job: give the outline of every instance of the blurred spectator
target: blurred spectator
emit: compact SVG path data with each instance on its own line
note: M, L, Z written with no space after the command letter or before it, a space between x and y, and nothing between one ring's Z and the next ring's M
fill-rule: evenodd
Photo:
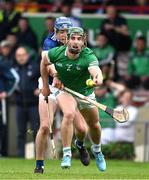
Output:
M134 50L134 51L131 52L130 57L128 64L128 71L129 77L128 75L126 83L128 87L133 89L137 89L141 86L142 86L146 89L149 89L149 51L146 46L146 41L144 37L143 36L139 36L141 37L136 38L136 46Z
M14 59L12 52L12 46L10 42L6 40L2 40L4 41L1 41L0 46L0 60L2 60L5 65L9 67L12 67L13 63L13 59Z
M39 69L39 65L34 60L30 59L29 54L25 48L23 47L19 47L16 51L16 58L17 64L14 66L20 77L20 82L18 86L18 90L16 92L16 110L17 132L17 138L18 156L20 157L24 157L25 153L26 134L28 121L30 121L32 132L33 130L33 136L35 140L36 135L39 125L38 103L38 93L39 93L37 88L38 86L38 79L40 75Z
M101 24L101 31L105 33L108 38L109 42L115 49L117 53L116 58L117 72L120 77L122 77L126 75L127 73L128 55L128 50L130 49L131 45L131 38L129 34L126 20L118 14L118 13L115 6L111 4L109 4L106 8L107 17Z
M135 125L137 118L138 113L138 109L132 105L132 99L133 95L131 91L127 89L126 88L119 96L119 100L118 98L120 105L116 108L126 108L128 110L129 114L129 119L128 121L124 123L120 123L116 122L115 135L115 140L116 142L127 143L131 143L133 146L135 134Z
M99 109L100 119L100 123L102 128L101 141L102 144L107 144L114 141L114 134L115 122L108 114L103 111ZM111 91L109 91L108 87L105 85L101 85L103 86L97 87L95 88L95 92L97 101L104 104L104 105L108 105L109 107L113 107L113 108L117 105L115 96L114 95Z
M121 92L123 92L126 88L125 84L115 82L111 80L106 80L105 83L109 89L113 92L113 93L117 98L119 96Z
M100 5L101 6L105 4L108 0L83 0L83 4L89 7L90 6L91 7L92 6L97 8L85 8L83 11L83 13L96 13L94 12L99 13L103 13L103 9L102 6L99 10L98 7L95 7Z
M21 45L30 47L36 50L38 49L37 39L36 35L29 24L29 22L27 18L23 17L21 17L18 23L18 32L16 33L18 40L18 44Z
M137 5L144 6L148 5L149 4L148 0L136 0Z
M93 50L97 57L99 62L99 65L102 71L104 78L105 79L110 79L108 78L112 79L113 77L114 72L112 71L114 71L113 66L114 60L113 62L114 56L114 49L108 42L108 40L105 34L103 33L101 33L97 35L96 40L97 47L95 48L93 48Z
M19 82L19 77L15 70L14 69L7 66L5 64L3 60L0 60L0 99L5 98L11 95L14 91L16 87L18 82Z
M51 11L54 12L60 12L61 4L62 6L62 0L55 0L53 1L52 2L52 7ZM68 0L68 2L69 2L69 1Z
M109 43L118 51L128 51L131 45L131 42L128 30L126 19L125 19L119 15L117 11L115 6L113 5L108 5L106 8L107 18L104 20L103 21L101 25L101 31L105 33L107 36L109 40Z
M117 105L117 98L120 94L122 92L127 88L122 84L118 83L113 82L115 81L108 80L106 81L105 81L103 85L95 88L95 92L97 101L110 107L115 108ZM108 114L101 110L99 110L100 116L100 121L102 128L102 140L101 138L102 144L107 144L115 141L115 129L114 131L115 126L115 122Z
M19 78L16 72L13 68L9 68L4 62L1 58L0 60L0 155L5 156L7 156L8 141L7 137L8 137L7 131L8 127L8 123L9 119L7 117L8 108L7 99L14 91L16 87L18 82L19 82Z
M46 17L45 22L45 26L46 30L44 32L42 36L42 43L40 44L43 44L44 40L47 36L49 34L54 32L54 26L55 18L51 16L47 16L49 17Z
M82 13L83 4L81 0L74 0L73 4L72 5L71 14L75 17L79 17Z
M0 41L4 39L5 39L6 35L10 32L16 32L18 28L18 21L20 17L20 13L16 11L15 10L14 8L15 4L13 0L9 1L6 2L5 0L4 7L4 11L3 9L0 13Z
M120 0L122 1L116 0L105 0L108 2L106 3L111 3L115 5L116 6L131 6L135 5L136 0L130 0L132 1L128 0Z
M11 33L13 32L9 33L8 33L6 37L6 40L10 42L12 47L12 52L14 53L18 45L18 40L16 34L17 33Z
M49 0L37 0L38 4L40 5L39 10L41 12L45 12L49 10L45 7L45 5L50 3ZM43 6L44 4L44 8Z
M92 48L93 48L93 47L90 42L89 29L85 29L84 27L84 29L86 37L86 39L87 47Z
M133 10L134 13L139 14L148 14L149 12L148 8L147 10L146 8L148 4L149 6L149 4L148 0L136 0L136 5L139 6L138 9Z
M63 16L68 17L70 18L74 26L79 27L83 26L82 25L82 22L80 18L79 17L75 15L75 17L72 13L72 6L68 4L63 4L62 8L61 9L61 10L63 14Z

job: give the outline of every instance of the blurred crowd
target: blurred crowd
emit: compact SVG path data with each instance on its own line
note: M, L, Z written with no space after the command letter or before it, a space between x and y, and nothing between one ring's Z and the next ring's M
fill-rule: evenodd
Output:
M129 33L129 29L127 23L127 21L117 10L115 5L124 6L136 5L141 7L149 4L146 0L135 0L131 1L127 0L123 1L115 0L109 2L108 0L86 0L82 1L78 0L70 1L45 0L31 1L15 1L10 1L1 4L0 15L0 95L1 107L0 130L0 154L7 156L7 146L3 136L7 137L7 129L8 122L5 122L5 117L1 116L4 110L7 115L7 108L5 109L3 104L7 104L12 93L16 106L17 145L18 149L17 155L20 157L24 157L25 153L24 148L26 140L26 134L28 121L30 121L34 139L39 126L38 103L38 97L39 93L38 88L38 79L40 76L39 68L40 62L40 54L42 46L39 46L37 41L38 37L30 25L28 18L22 16L18 9L21 2L27 3L52 4L52 12L62 12L64 16L70 17L75 25L83 27L83 21L77 16L84 12L106 13L107 15L99 27L99 32L96 36L96 45L94 46L88 42L88 46L94 51L99 61L99 65L102 70L104 77L104 85L95 89L95 91L98 101L113 108L126 107L130 114L129 122L122 124L115 123L105 112L99 110L99 112L103 129L102 138L102 143L106 144L114 141L134 143L134 126L137 119L138 108L135 103L134 97L134 93L139 91L148 92L149 90L149 51L146 44L146 39L141 33L133 40ZM45 20L45 32L43 33L41 45L43 42L45 37L50 33L54 31L54 23L55 19L52 17L47 17ZM83 7L86 5L102 5L103 9L87 9ZM46 11L45 5L40 7L39 11ZM131 10L130 13L139 13L136 8ZM148 97L142 102L145 103L148 101ZM146 8L143 13L149 13ZM6 102L2 103L5 98ZM10 88L13 91L9 92Z
M148 0L120 0L122 1L118 0L36 0L38 1L32 0L11 0L11 1L12 2L16 3L15 5L18 10L22 12L27 12L25 11L34 12L45 12L49 11L54 12L62 12L62 8L64 5L68 5L72 11L73 14L78 15L82 13L106 13L105 6L112 2L112 4L116 5L118 9L122 12L125 12L135 14L147 14L149 13L149 9L148 7L149 3ZM3 2L9 1L10 0L2 1L4 0L0 1L1 5L2 9L3 7Z

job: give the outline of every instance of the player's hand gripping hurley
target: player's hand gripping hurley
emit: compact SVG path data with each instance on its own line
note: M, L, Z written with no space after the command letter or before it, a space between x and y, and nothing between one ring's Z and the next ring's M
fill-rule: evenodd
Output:
M50 137L52 149L52 154L54 159L58 158L57 157L56 149L53 136L52 126L50 116L50 111L48 101L48 97L45 97L45 99L47 106L47 110L49 122L49 125Z
M121 123L128 121L129 117L128 111L125 109L120 110L116 109L114 109L110 108L105 105L101 104L94 100L93 100L90 98L81 94L70 89L66 87L65 86L64 90L77 97L90 103L94 105L100 109L104 111L116 120Z

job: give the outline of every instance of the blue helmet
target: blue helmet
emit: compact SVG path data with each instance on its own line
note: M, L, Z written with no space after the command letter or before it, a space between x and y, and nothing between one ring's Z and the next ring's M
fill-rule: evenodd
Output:
M56 18L54 27L59 30L71 28L69 27L73 27L73 25L70 19L71 18L63 17L58 17L60 18Z

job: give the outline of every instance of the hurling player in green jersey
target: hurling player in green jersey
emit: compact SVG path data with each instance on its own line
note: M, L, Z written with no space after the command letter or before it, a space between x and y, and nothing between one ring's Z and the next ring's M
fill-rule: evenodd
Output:
M49 133L49 121L53 126L54 115L58 106L58 104L55 96L58 90L55 87L51 86L52 82L49 81L50 91L51 89L51 94L47 97L48 101L49 109L50 113L50 117L48 117L47 104L46 100L45 102L45 97L40 92L39 97L39 107L40 123L40 127L37 134L36 139L35 147L36 153L36 166L34 170L34 173L44 173L44 163L45 153L48 147ZM67 32L68 28L73 26L73 25L70 19L66 17L57 17L55 23L55 33L51 35L49 35L47 39L45 41L43 46L42 57L48 52L48 50L66 43L67 36ZM77 138L82 142L85 138L87 133L87 129L88 129L85 121L79 110L76 110L75 115L75 121L74 126L78 131L82 131L80 137L78 132L77 134ZM83 145L79 151L81 154L80 159L83 165L87 166L90 162L90 158L89 154L86 149ZM55 75L56 72L54 68L50 73L51 77L53 77L53 81L58 83L59 81ZM68 143L70 144L70 143L66 141L63 150L65 154L70 154ZM73 128L71 123L71 128L69 128L69 133L70 137L73 136ZM39 88L41 91L42 87L42 80L43 79L39 78ZM61 131L64 132L61 137L63 142L63 135L65 139L65 131ZM68 168L71 164L67 164ZM47 65L47 72L49 67ZM71 142L71 137L68 140L70 139ZM55 65L50 65L53 66Z
M102 73L98 65L98 61L96 57L93 53L89 48L85 47L85 34L83 29L78 27L73 27L69 28L67 36L67 46L58 47L48 51L48 53L41 62L41 75L43 82L43 87L42 92L44 96L47 96L50 92L48 84L48 73L45 71L46 67L49 63L54 64L57 72L58 77L63 84L63 85L87 96L91 98L95 99L94 90L93 92L93 87L86 87L86 80L92 77L93 81L96 85L101 85L103 81ZM57 100L62 111L63 111L64 117L62 123L63 130L65 131L65 137L62 142L64 148L69 138L73 138L69 136L69 130L70 125L73 121L72 116L75 112L76 107L78 106L88 125L89 129L89 133L93 144L91 148L92 152L95 157L97 166L100 171L106 171L106 163L103 155L101 151L101 127L99 121L98 111L97 107L91 105L86 102L80 100L65 92L60 92L57 96ZM61 165L66 164L71 162L71 156L66 156L64 154ZM75 143L78 148L84 144L78 143L78 139L76 139ZM64 133L62 130L62 134Z

